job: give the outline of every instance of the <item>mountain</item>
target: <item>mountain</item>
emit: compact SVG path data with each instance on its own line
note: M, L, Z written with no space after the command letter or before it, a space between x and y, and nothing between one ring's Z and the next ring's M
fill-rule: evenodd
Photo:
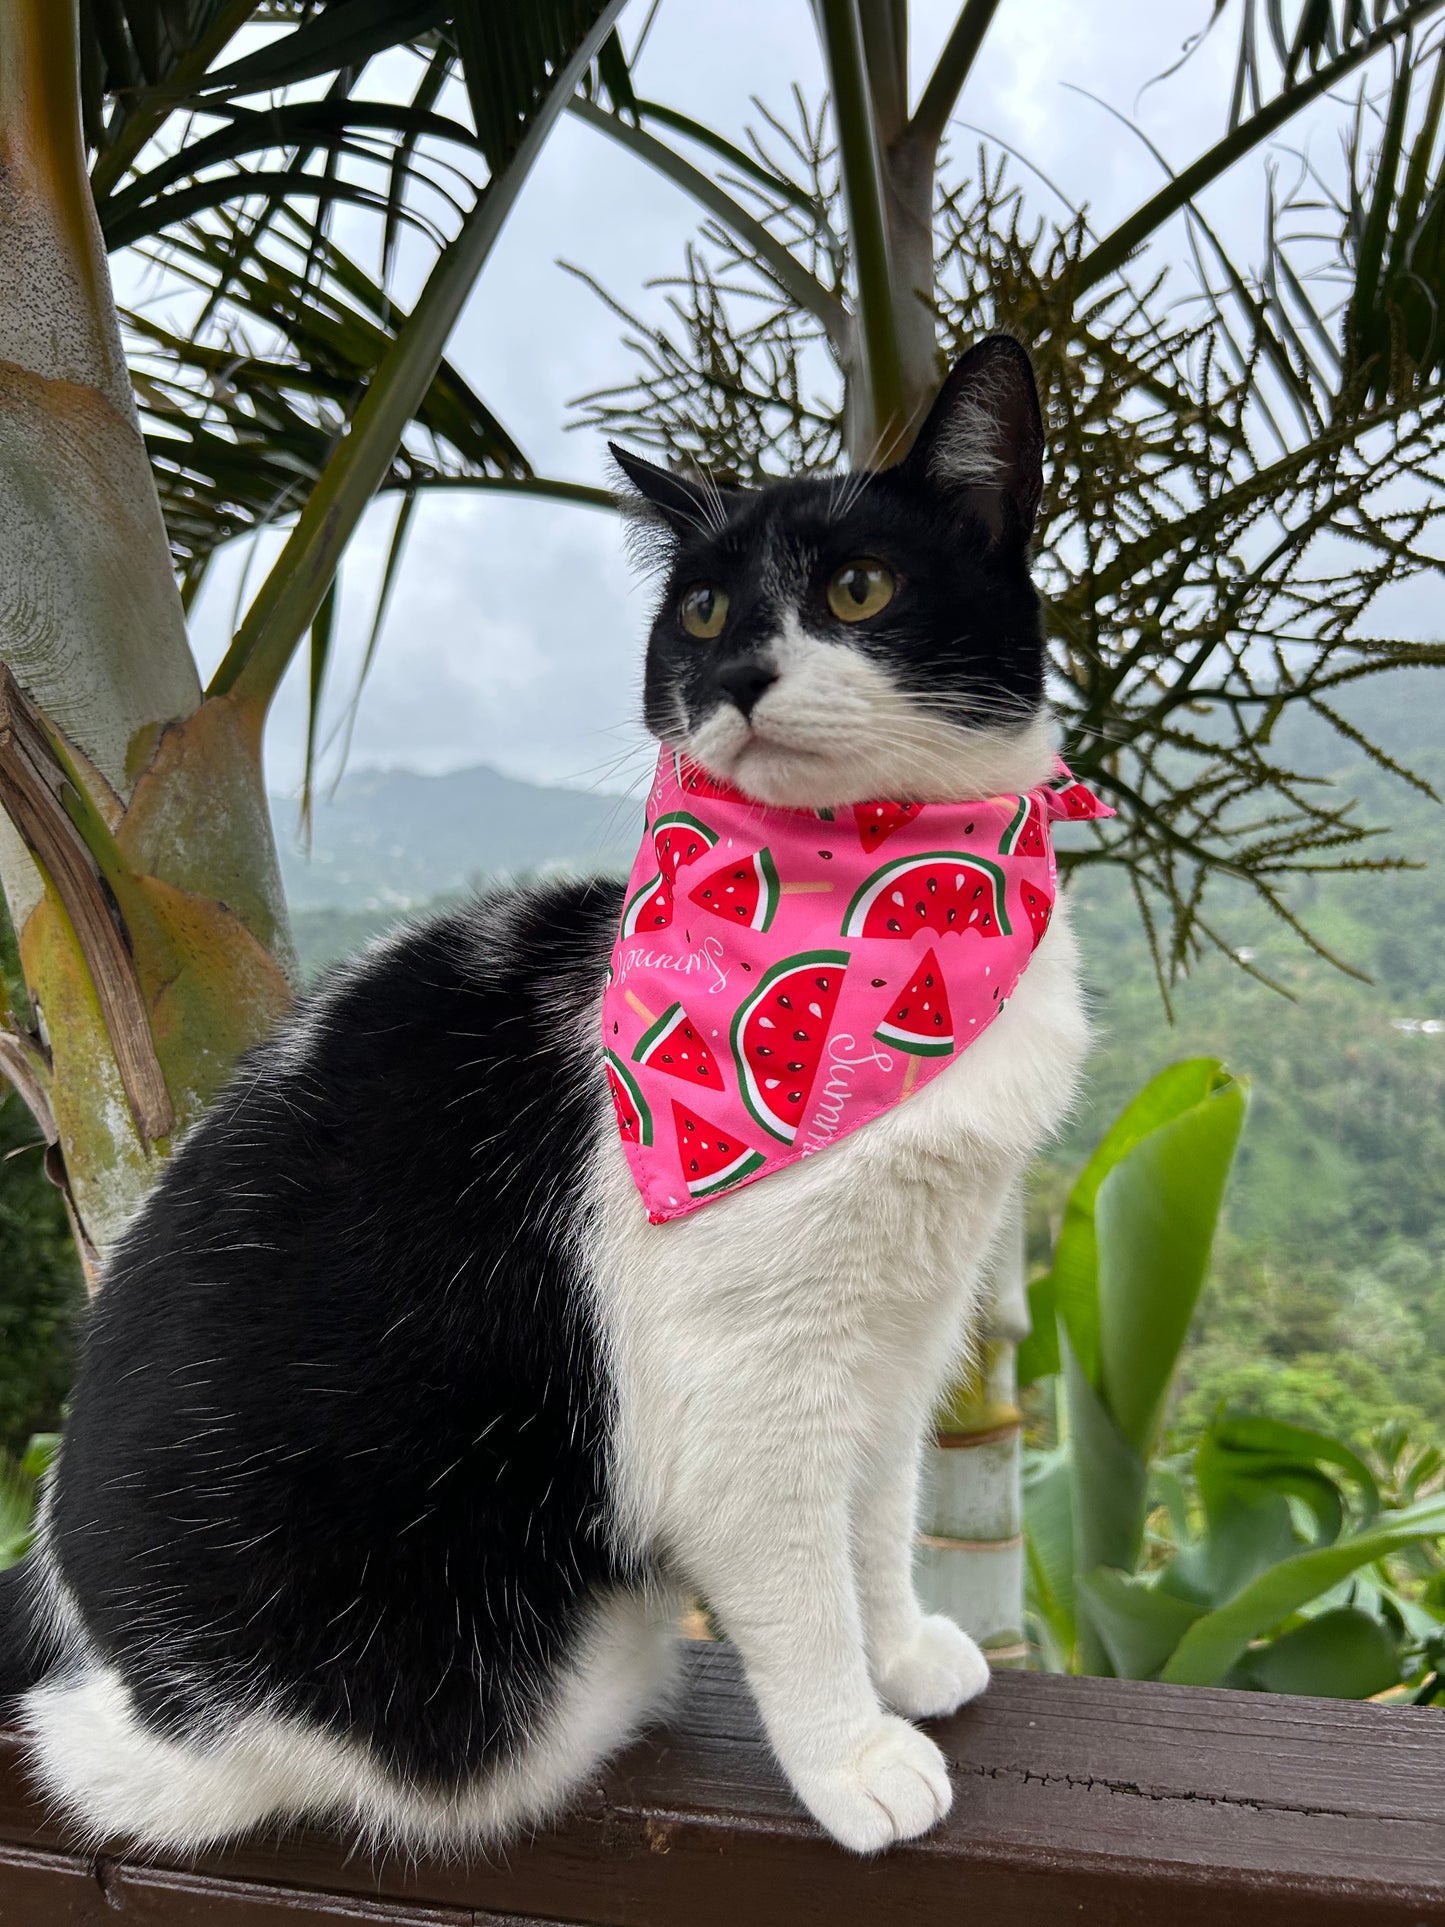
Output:
M625 796L532 784L480 766L436 777L401 771L364 771L344 776L333 797L317 801L309 855L298 840L295 802L273 797L272 810L287 897L295 910L399 911L466 888L481 880L561 867L626 872L636 851L640 804Z

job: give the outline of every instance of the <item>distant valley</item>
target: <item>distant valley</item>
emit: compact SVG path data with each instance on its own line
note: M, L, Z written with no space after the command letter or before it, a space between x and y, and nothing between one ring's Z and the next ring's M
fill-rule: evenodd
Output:
M513 779L485 766L428 777L405 771L361 771L344 776L333 797L318 797L309 854L297 839L297 806L289 799L272 798L272 810L287 895L294 911L333 910L353 915L388 916L464 890L485 879L529 874L559 867L626 871L636 850L641 801L614 794L539 785Z

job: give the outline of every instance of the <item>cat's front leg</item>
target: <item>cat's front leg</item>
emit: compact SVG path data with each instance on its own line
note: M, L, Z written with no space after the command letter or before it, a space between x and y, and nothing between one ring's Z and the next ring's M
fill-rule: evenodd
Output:
M927 1424L914 1414L887 1428L860 1485L854 1508L853 1530L859 1589L870 1668L881 1697L900 1713L917 1719L949 1714L984 1691L989 1681L988 1663L977 1643L948 1616L926 1612L917 1597L912 1576L920 1468Z
M870 1680L850 1555L847 1508L781 1472L789 1455L755 1451L750 1465L730 1468L724 1501L714 1491L679 1548L687 1569L739 1650L771 1744L797 1795L823 1827L845 1847L868 1854L927 1831L948 1811L952 1797L945 1760L930 1738L884 1709Z

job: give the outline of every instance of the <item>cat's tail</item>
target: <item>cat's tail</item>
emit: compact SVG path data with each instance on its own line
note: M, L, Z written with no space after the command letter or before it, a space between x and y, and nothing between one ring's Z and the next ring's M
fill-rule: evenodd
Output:
M28 1560L0 1572L0 1716L8 1710L11 1703L46 1676L57 1658L54 1639L45 1629L38 1607L33 1561Z

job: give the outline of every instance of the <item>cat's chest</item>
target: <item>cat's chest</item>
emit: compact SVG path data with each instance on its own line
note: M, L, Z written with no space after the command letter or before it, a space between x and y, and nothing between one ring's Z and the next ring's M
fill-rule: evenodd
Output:
M649 1301L692 1319L701 1306L780 1306L785 1319L816 1295L843 1314L949 1297L989 1242L1014 1180L1067 1107L1086 1040L1072 936L1061 916L995 1024L950 1066L904 1102L735 1194L661 1226L648 1226L615 1141L604 1191L599 1256L613 1280L650 1278Z

